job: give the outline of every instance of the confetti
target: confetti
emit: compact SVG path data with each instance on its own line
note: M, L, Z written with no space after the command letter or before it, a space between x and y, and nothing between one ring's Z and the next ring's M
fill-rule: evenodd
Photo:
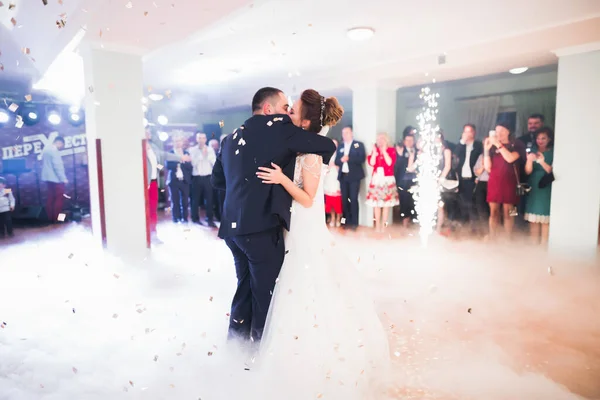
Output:
M15 127L20 129L21 128L22 128L24 124L22 116L18 115L16 119Z
M548 272L550 275L554 275L553 270L551 266L548 267Z
M120 277L120 275L119 275L115 273L114 275L113 273L113 277L117 279L121 278Z
M11 10L15 8L16 6L15 4L11 3L10 3L8 7L9 10Z
M0 71L4 71L4 66L1 62L0 65Z
M231 226L234 230L237 226L236 222L233 222L231 225Z
M213 300L213 296L210 296L209 299L210 302L214 301Z
M17 104L13 103L8 107L8 110L12 112L16 112L16 110L20 107Z
M64 222L66 217L67 216L63 213L60 213L57 218L58 221L60 222Z
M28 102L30 102L32 99L32 95L30 94L28 94L24 96L25 100Z
M7 325L7 324L6 322L2 322L2 324L0 324L0 328L4 329Z
M146 16L149 14L148 11L145 11L143 15Z
M56 26L57 24L58 29L61 29L65 27L66 23L66 19L61 19L56 21Z
M76 313L76 312L75 308L72 308L72 312L75 313Z
M72 254L71 252L68 256L68 259L72 259L74 256L73 252Z
M224 125L224 120L220 120L219 123L220 128L223 128L225 124Z
M273 124L273 122L272 121L268 121L267 124L267 126L272 126Z
M129 2L124 6L129 9L133 8L133 6L132 2Z
M153 362L157 362L159 357L158 355L155 355L153 360L155 361Z
M22 49L22 53L28 55L30 54L30 49L26 47L23 47Z
M119 318L118 317L118 314L113 314L112 318L115 319Z
M164 167L163 165L158 164L157 167L157 168L160 172Z
M78 369L74 367L72 367L72 369L73 373L77 374L78 373Z
M49 3L48 2L47 0L42 0L44 6L45 6ZM0 6L2 4L0 1Z
M472 312L472 308L468 308L467 312L471 314Z
M235 153L237 156L239 153L239 149L237 149Z
M15 18L11 18L10 22L11 22L13 26L16 26L17 24L17 22Z
M206 354L209 356L212 356L213 354L214 353L210 351Z

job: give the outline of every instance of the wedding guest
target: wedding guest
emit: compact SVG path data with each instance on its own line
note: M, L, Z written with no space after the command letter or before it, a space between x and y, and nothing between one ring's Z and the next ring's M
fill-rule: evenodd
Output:
M483 146L481 141L476 140L476 127L472 124L466 124L463 128L463 132L460 142L455 149L455 153L458 161L459 189L461 216L464 222L470 221L475 222L477 218L477 214L474 205L474 196L476 176L474 172L474 167L479 157L483 152Z
M50 222L54 223L58 221L58 217L62 210L63 206L65 185L68 181L65 172L64 164L62 158L61 151L64 147L65 141L61 136L57 136L54 140L52 144L46 146L42 153L42 159L41 180L46 183L47 190L46 213Z
M10 237L14 236L13 231L12 221L12 217L11 213L15 210L15 199L12 193L11 189L6 187L6 179L0 176L0 239L4 238L6 234Z
M490 216L489 223L490 235L493 237L497 235L497 228L503 216L504 230L508 236L512 235L515 214L514 210L519 202L519 197L517 193L517 186L519 181L518 162L523 149L521 141L511 139L511 133L509 124L501 122L496 125L495 134L487 138L484 143L484 162L485 168L489 175L487 199L490 206Z
M412 189L415 184L418 152L416 146L416 140L414 135L410 133L404 137L402 142L397 144L396 148L397 154L397 159L395 164L394 173L398 189L400 204L400 216L403 226L407 228L416 216L415 206Z
M530 232L532 238L535 243L547 244L549 232L551 193L552 172L553 156L553 132L551 128L547 127L542 127L536 132L535 141L537 153L528 153L525 169L531 189L527 197L527 201L525 211L525 220L529 222Z
M188 222L189 191L192 180L192 165L188 162L167 161L167 174L166 185L168 186L171 203L172 215L173 222ZM177 155L181 157L185 155L189 156L189 154L184 148L184 137L176 137L173 142L173 149L170 153Z
M342 199L340 183L338 179L339 173L339 168L335 163L336 153L334 153L329 163L327 171L325 175L324 182L325 208L326 213L330 214L330 227L341 227L342 207ZM338 144L337 140L333 139L333 141L337 150Z
M162 242L157 238L158 207L158 178L161 170L166 162L170 161L181 162L187 162L191 161L190 157L186 155L181 156L176 154L166 152L162 150L152 141L153 137L153 133L151 129L146 129L145 133L146 141L146 153L148 192L148 205L149 225L153 243L159 244Z
M367 160L368 164L373 168L372 176L367 195L366 202L368 206L373 207L376 232L383 232L384 228L387 224L390 208L399 205L399 200L396 182L394 175L394 167L397 157L396 150L390 146L390 141L387 133L381 133L377 135L377 140L370 155Z
M451 145L445 139L444 134L441 130L436 138L436 142L441 148L441 156L439 162L438 168L440 172L439 178L442 190L440 198L442 199L438 206L437 221L437 232L441 233L442 228L449 216L451 216L450 220L454 220L457 213L458 203L458 183L456 171L452 172L452 154Z
M220 221L223 209L224 201L224 192L220 190L213 188L213 196L214 216L215 220ZM213 148L215 154L218 154L220 150L220 141L216 139L211 139L209 142L209 146ZM225 137L221 136L221 140Z
M363 142L354 140L352 127L348 126L342 129L343 145L338 151L335 163L340 169L338 178L340 182L342 197L343 213L345 221L344 227L350 229L354 230L358 227L359 221L359 204L358 199L361 182L365 176L363 165L366 159L366 154Z
M525 149L529 149L530 152L537 152L536 148L536 132L541 129L545 121L545 117L541 114L533 114L528 117L527 123L527 132L516 139L520 141Z
M205 133L199 132L196 135L197 145L188 150L192 159L193 172L192 183L192 207L191 211L192 221L196 223L200 223L199 210L201 205L204 203L206 211L206 222L209 227L216 227L214 220L213 197L213 188L210 182L213 167L216 161L216 155L214 149L207 145L207 137Z
M488 223L490 214L489 205L487 201L487 190L489 175L484 166L483 155L482 153L478 158L473 169L476 176L476 184L474 192L474 204L477 215L477 220L476 229L483 229L487 235L488 229ZM485 224L481 223L485 220Z

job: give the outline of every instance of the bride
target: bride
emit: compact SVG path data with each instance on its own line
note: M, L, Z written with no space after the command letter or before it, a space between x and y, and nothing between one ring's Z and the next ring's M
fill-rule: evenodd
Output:
M371 300L366 295L358 272L344 254L344 249L338 246L326 227L322 176L325 168L320 157L313 154L302 154L297 157L293 182L286 177L276 164L269 168L260 167L257 174L264 184L281 184L293 197L291 230L285 237L286 256L273 295L259 354L253 369L265 378L264 399L308 400L313 398L355 400L369 400L378 398L386 383L389 363L389 353L387 337ZM344 111L334 96L326 99L314 90L305 90L289 112L294 124L306 130L326 135L330 127L340 121Z

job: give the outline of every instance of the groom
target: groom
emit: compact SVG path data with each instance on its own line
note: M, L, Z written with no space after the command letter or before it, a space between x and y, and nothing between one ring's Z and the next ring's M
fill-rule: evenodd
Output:
M322 155L326 164L336 149L332 140L303 130L293 125L287 113L289 106L285 95L281 90L265 86L256 93L252 101L253 116L232 134L224 139L212 173L211 181L213 186L225 192L225 198L219 236L224 239L233 254L238 284L232 303L228 338L257 341L261 339L273 290L285 256L283 229L289 230L292 197L279 185L264 185L256 175L258 167L278 164L289 178L293 179L296 154L301 153L312 153Z

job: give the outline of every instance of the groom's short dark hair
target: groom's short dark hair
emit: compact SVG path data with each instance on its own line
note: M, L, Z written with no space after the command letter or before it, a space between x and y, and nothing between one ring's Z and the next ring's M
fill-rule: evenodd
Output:
M283 92L281 90L276 88L270 87L263 87L257 91L253 98L252 103L252 112L260 111L264 103L271 98L278 95Z

